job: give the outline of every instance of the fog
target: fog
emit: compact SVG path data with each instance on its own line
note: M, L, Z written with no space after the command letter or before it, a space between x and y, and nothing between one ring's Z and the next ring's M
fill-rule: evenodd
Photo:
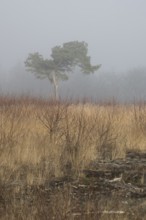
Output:
M87 42L92 63L102 65L99 71L89 76L85 76L77 71L71 74L68 82L61 82L59 90L62 97L70 96L71 97L86 97L98 99L110 99L114 97L119 101L123 101L146 98L146 90L145 86L146 78L146 45L145 41L146 37L146 27L145 23L146 19L146 0L89 0L76 0L72 1L68 0L24 0L0 0L0 93L19 94L28 94L46 97L52 94L52 88L50 84L47 80L42 80L36 79L32 73L26 72L24 63L29 53L38 52L46 58L50 58L51 48L57 45L61 45L66 42L77 40Z

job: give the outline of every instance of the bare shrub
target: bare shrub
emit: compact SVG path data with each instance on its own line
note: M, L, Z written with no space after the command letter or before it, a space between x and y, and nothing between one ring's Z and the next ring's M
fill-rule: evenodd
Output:
M114 122L114 117L115 117L114 113L114 109L110 109L106 111L106 115L105 113L103 117L103 115L98 113L97 122L97 137L98 135L97 142L97 152L99 157L103 159L111 159L115 156L116 156L117 151L116 147L117 139L119 134L116 131L115 133Z
M81 166L82 160L84 159L84 155L86 148L88 140L88 129L89 129L86 116L84 110L84 104L79 110L79 112L75 112L74 109L68 107L66 109L64 121L64 125L63 142L63 151L61 157L61 165L64 173L68 174L72 174L78 172Z
M1 114L0 121L0 149L1 153L4 151L9 151L17 144L20 137L23 136L23 125L21 122L24 112L22 109L18 109L17 106L12 107L8 106L4 106L0 108L0 116Z
M65 111L66 105L62 105L62 104L58 102L55 102L50 104L45 108L44 108L37 114L37 118L41 121L42 125L47 129L48 134L51 143L53 142L54 144L55 140L55 137L59 138L57 139L61 138L62 134L62 132L63 128L62 123L65 117Z

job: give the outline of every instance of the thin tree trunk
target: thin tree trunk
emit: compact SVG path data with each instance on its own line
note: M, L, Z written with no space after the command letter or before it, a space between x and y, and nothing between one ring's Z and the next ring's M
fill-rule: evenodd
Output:
M54 94L55 100L58 100L59 99L58 90L58 84L54 84Z
M58 82L56 78L54 72L52 75L53 80L54 92L54 96L55 100L58 100L59 99L58 88Z

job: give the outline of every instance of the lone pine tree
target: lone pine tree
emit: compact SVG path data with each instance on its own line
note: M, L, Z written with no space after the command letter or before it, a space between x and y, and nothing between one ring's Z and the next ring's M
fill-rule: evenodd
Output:
M25 67L26 65L27 70L35 74L37 78L43 79L44 78L48 78L51 83L54 87L54 95L55 99L58 99L58 86L60 81L68 80L69 76L69 73L74 71L75 67L79 67L82 73L87 74L93 73L100 68L100 65L91 65L90 58L90 56L88 56L88 44L84 42L74 41L65 43L61 46L56 46L52 48L51 58L49 59L44 59L43 56L38 53L38 52L29 54L28 57L25 62Z

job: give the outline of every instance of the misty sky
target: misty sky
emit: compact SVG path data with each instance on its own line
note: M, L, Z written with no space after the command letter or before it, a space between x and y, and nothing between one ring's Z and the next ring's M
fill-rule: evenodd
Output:
M146 52L146 0L64 0L0 0L0 68L11 68L19 62L23 62L27 57L28 53L37 51L45 57L49 57L52 47L59 45L65 42L77 40L82 41L86 41L89 45L89 52L92 58L92 63L102 64L102 69L112 71L124 71L136 67L145 66Z

